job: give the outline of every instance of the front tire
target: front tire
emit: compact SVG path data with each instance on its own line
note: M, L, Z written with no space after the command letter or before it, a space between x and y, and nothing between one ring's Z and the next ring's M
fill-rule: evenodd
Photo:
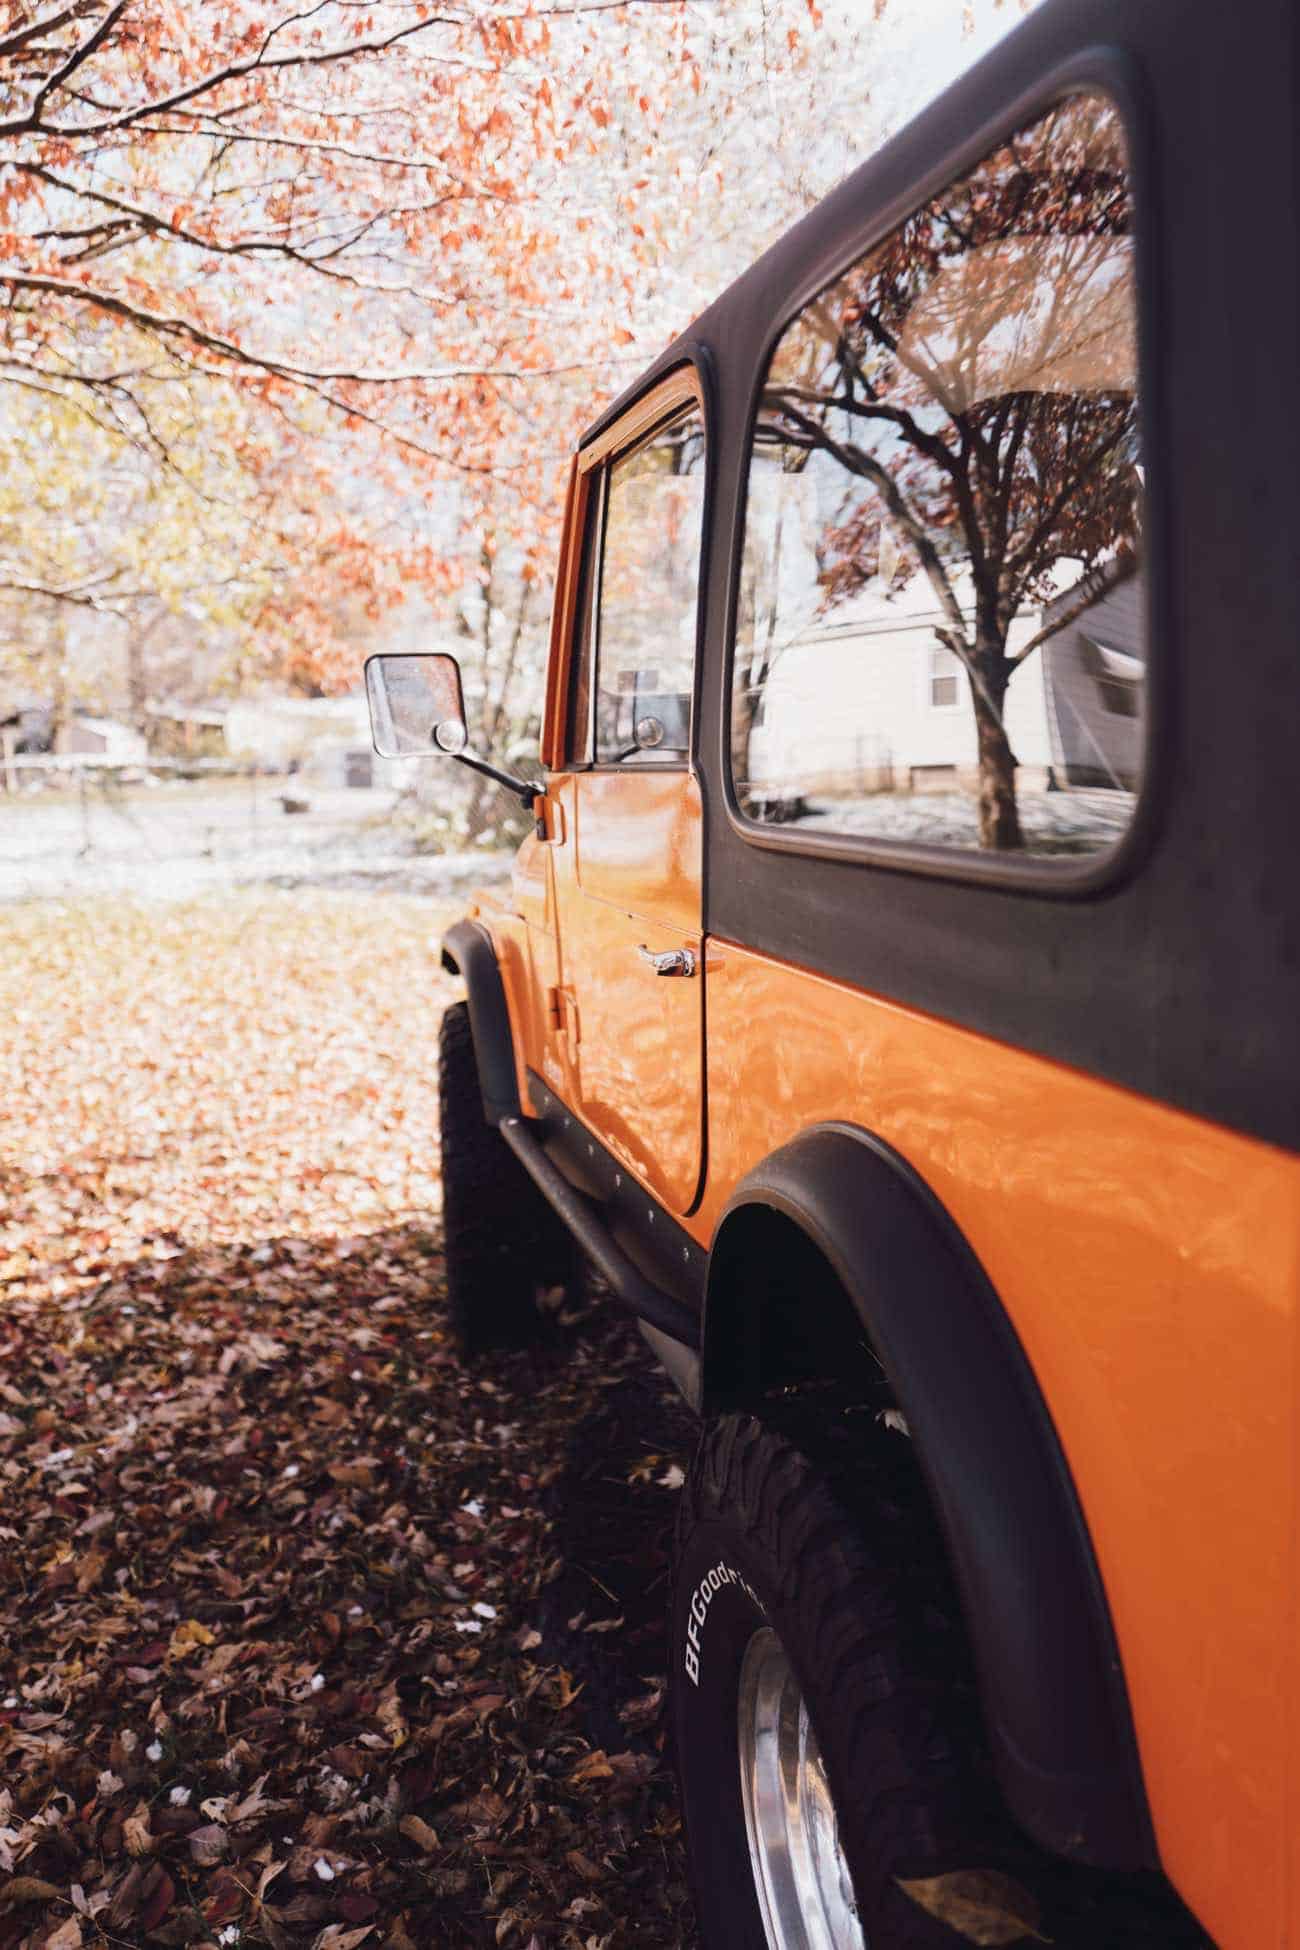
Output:
M1031 1942L1039 1910L1016 1873L1030 1851L1017 1847L973 1758L982 1749L978 1709L943 1558L906 1439L863 1413L819 1418L814 1443L745 1415L726 1417L705 1432L685 1489L678 1532L672 1632L674 1732L697 1906L706 1950L950 1950L964 1941ZM972 1937L940 1919L964 1891L1008 1912L1010 1934Z
M571 1297L580 1290L582 1261L578 1246L497 1131L485 1119L468 1005L458 1002L444 1011L439 1036L439 1077L445 1260L449 1303L454 1334L461 1353L471 1359L490 1349L518 1346L536 1338L544 1323L541 1298L559 1288Z

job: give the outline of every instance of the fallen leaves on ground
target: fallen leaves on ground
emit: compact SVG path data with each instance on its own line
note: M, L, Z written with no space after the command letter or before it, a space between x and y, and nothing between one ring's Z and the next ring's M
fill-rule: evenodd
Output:
M174 907L35 904L9 912L0 982L0 1045L10 1090L0 1152L5 1197L0 1254L0 1950L71 1950L108 1943L335 1950L487 1945L672 1948L692 1942L675 1801L662 1759L664 1552L674 1499L673 1412L636 1334L597 1305L574 1333L468 1374L449 1349L442 1296L433 1061L438 1011L453 992L436 965L440 911L418 900L261 894Z

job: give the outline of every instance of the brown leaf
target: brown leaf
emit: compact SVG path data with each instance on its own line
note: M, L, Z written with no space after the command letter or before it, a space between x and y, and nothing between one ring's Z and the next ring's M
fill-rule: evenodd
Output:
M45 1942L44 1950L81 1950L83 1936L80 1920L75 1915L65 1920Z
M83 1558L76 1582L77 1593L84 1596L89 1593L98 1583L109 1560L109 1553L99 1549L93 1549Z
M641 1785L650 1779L656 1771L656 1763L650 1755L625 1752L608 1756L609 1766L615 1778L627 1786Z
M337 1924L329 1924L313 1939L312 1950L353 1950L374 1932L375 1925L369 1924L348 1930Z
M132 1814L125 1819L122 1830L124 1843L129 1854L137 1858L148 1854L154 1846L154 1838L151 1828L149 1810L146 1803L140 1802Z
M15 1904L49 1901L60 1897L63 1893L57 1886L34 1876L19 1876L11 1878L0 1886L0 1899Z
M256 1895L259 1902L263 1900L267 1890L271 1883L286 1867L286 1860L277 1861L271 1860L263 1869L257 1884Z
M216 1822L193 1829L187 1841L191 1858L200 1868L214 1867L227 1852L227 1836L225 1830Z
M417 1815L409 1814L402 1817L398 1825L401 1833L416 1843L423 1854L430 1854L441 1846L436 1831Z
M111 1901L104 1916L105 1927L111 1931L122 1931L129 1925L138 1905L145 1880L146 1868L138 1863L131 1868L113 1893Z
M569 1774L568 1781L571 1786L585 1785L593 1781L613 1778L614 1770L603 1750L596 1750L585 1756Z
M396 1682L384 1689L376 1708L376 1716L380 1724L388 1735L394 1748L400 1747L406 1742L409 1732L407 1724L397 1693Z
M146 1934L154 1929L166 1914L175 1898L175 1886L165 1869L160 1865L154 1865L147 1876L140 1909L136 1921L136 1929Z
M246 1892L232 1870L221 1868L214 1875L203 1909L205 1919L214 1929L228 1922L239 1914L246 1901Z
M1040 1934L1041 1910L1033 1895L1021 1885L998 1871L976 1870L911 1880L898 1879L898 1886L920 1907L974 1944L993 1948L1029 1940L1048 1943L1052 1940Z

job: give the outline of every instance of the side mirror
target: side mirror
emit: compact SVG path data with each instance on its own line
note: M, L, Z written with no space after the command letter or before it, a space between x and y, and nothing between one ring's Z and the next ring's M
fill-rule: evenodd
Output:
M365 661L365 683L374 748L380 756L395 758L439 752L455 756L463 751L468 738L460 669L455 657L443 653L379 654Z
M531 813L540 787L503 771L465 750L468 734L458 659L446 653L401 653L374 655L366 660L364 672L374 751L390 759L441 752L510 790Z

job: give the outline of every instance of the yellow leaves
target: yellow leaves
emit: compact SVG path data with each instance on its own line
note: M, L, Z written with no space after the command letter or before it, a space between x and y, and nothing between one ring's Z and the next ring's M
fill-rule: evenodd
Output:
M172 1634L166 1656L169 1663L184 1659L200 1648L212 1646L215 1642L213 1633L201 1621L191 1618L177 1625Z
M1027 1941L1048 1943L1052 1940L1040 1934L1041 1911L1035 1898L1022 1885L998 1871L962 1871L921 1879L898 1879L898 1887L921 1908L973 1944L992 1950Z

